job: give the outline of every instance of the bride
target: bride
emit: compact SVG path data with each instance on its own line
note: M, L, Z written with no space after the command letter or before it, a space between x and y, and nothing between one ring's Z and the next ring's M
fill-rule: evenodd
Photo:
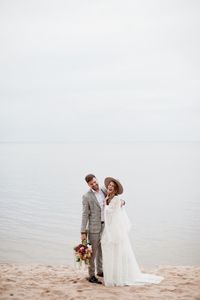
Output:
M162 277L150 274L145 274L141 272L138 265L133 252L129 238L128 233L131 225L127 215L123 206L121 206L121 201L118 195L123 194L123 187L119 181L111 177L107 177L105 180L105 185L107 189L107 196L105 199L105 206L104 211L105 223L105 227L102 236L101 242L103 258L103 262L104 282L105 286L112 286L139 285L147 283L159 283L163 279Z

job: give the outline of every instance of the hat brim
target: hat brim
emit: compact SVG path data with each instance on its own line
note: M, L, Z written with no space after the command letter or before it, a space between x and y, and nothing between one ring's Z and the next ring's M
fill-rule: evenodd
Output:
M123 192L123 187L121 183L119 182L120 181L112 177L106 177L104 181L104 183L106 187L106 189L111 181L112 181L116 183L118 187L118 194L122 194Z

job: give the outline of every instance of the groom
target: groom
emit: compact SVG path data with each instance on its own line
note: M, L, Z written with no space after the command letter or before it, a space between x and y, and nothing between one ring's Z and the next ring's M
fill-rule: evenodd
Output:
M88 233L88 239L92 246L92 256L90 260L89 270L89 276L88 281L92 283L97 283L101 284L101 281L98 280L95 275L95 261L96 259L97 276L103 277L102 262L102 251L100 242L102 233L104 228L104 215L103 210L104 204L104 200L106 196L106 190L100 188L98 182L94 174L89 174L84 178L90 188L90 190L83 196L82 207L82 215L81 236L81 240L86 239Z
M87 231L88 233L88 239L92 246L92 256L90 260L90 264L88 269L89 273L89 279L88 277L89 282L96 283L102 283L95 277L95 259L96 259L97 276L103 277L102 262L102 257L101 242L100 244L101 237L104 227L104 216L103 212L104 200L106 196L106 190L99 187L99 184L94 174L88 174L85 178L85 180L90 188L90 189L83 197L82 217L81 232L81 240L87 239Z
M88 281L92 283L97 283L101 284L102 282L97 279L95 275L95 261L96 259L97 276L103 277L102 260L101 237L104 227L104 202L107 192L105 188L100 188L98 182L94 174L89 174L84 178L90 188L90 190L83 196L82 207L82 213L81 236L81 240L87 239L87 233L88 235L88 239L92 246L92 256L90 260L90 264L88 269L89 275ZM125 201L121 199L121 206L125 205Z

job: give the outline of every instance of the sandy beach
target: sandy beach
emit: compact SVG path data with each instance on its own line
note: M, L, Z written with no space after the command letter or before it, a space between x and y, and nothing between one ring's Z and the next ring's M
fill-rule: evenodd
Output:
M172 266L160 266L155 269L150 270L146 269L141 271L152 273L163 276L165 279L158 285L132 286L108 288L102 285L92 284L86 280L87 272L86 270L79 270L71 267L61 266L27 265L0 264L0 299L3 300L13 299L17 300L22 299L54 299L65 300L84 299L88 300L97 299L128 299L140 300L149 299L193 299L200 300L200 267Z

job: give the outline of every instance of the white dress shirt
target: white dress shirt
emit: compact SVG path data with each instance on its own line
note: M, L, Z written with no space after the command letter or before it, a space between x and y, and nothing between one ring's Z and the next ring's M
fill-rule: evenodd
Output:
M101 221L104 222L104 204L105 196L103 192L101 191L103 190L99 190L99 192L97 192L93 190L92 190L94 193L96 197L101 208Z

